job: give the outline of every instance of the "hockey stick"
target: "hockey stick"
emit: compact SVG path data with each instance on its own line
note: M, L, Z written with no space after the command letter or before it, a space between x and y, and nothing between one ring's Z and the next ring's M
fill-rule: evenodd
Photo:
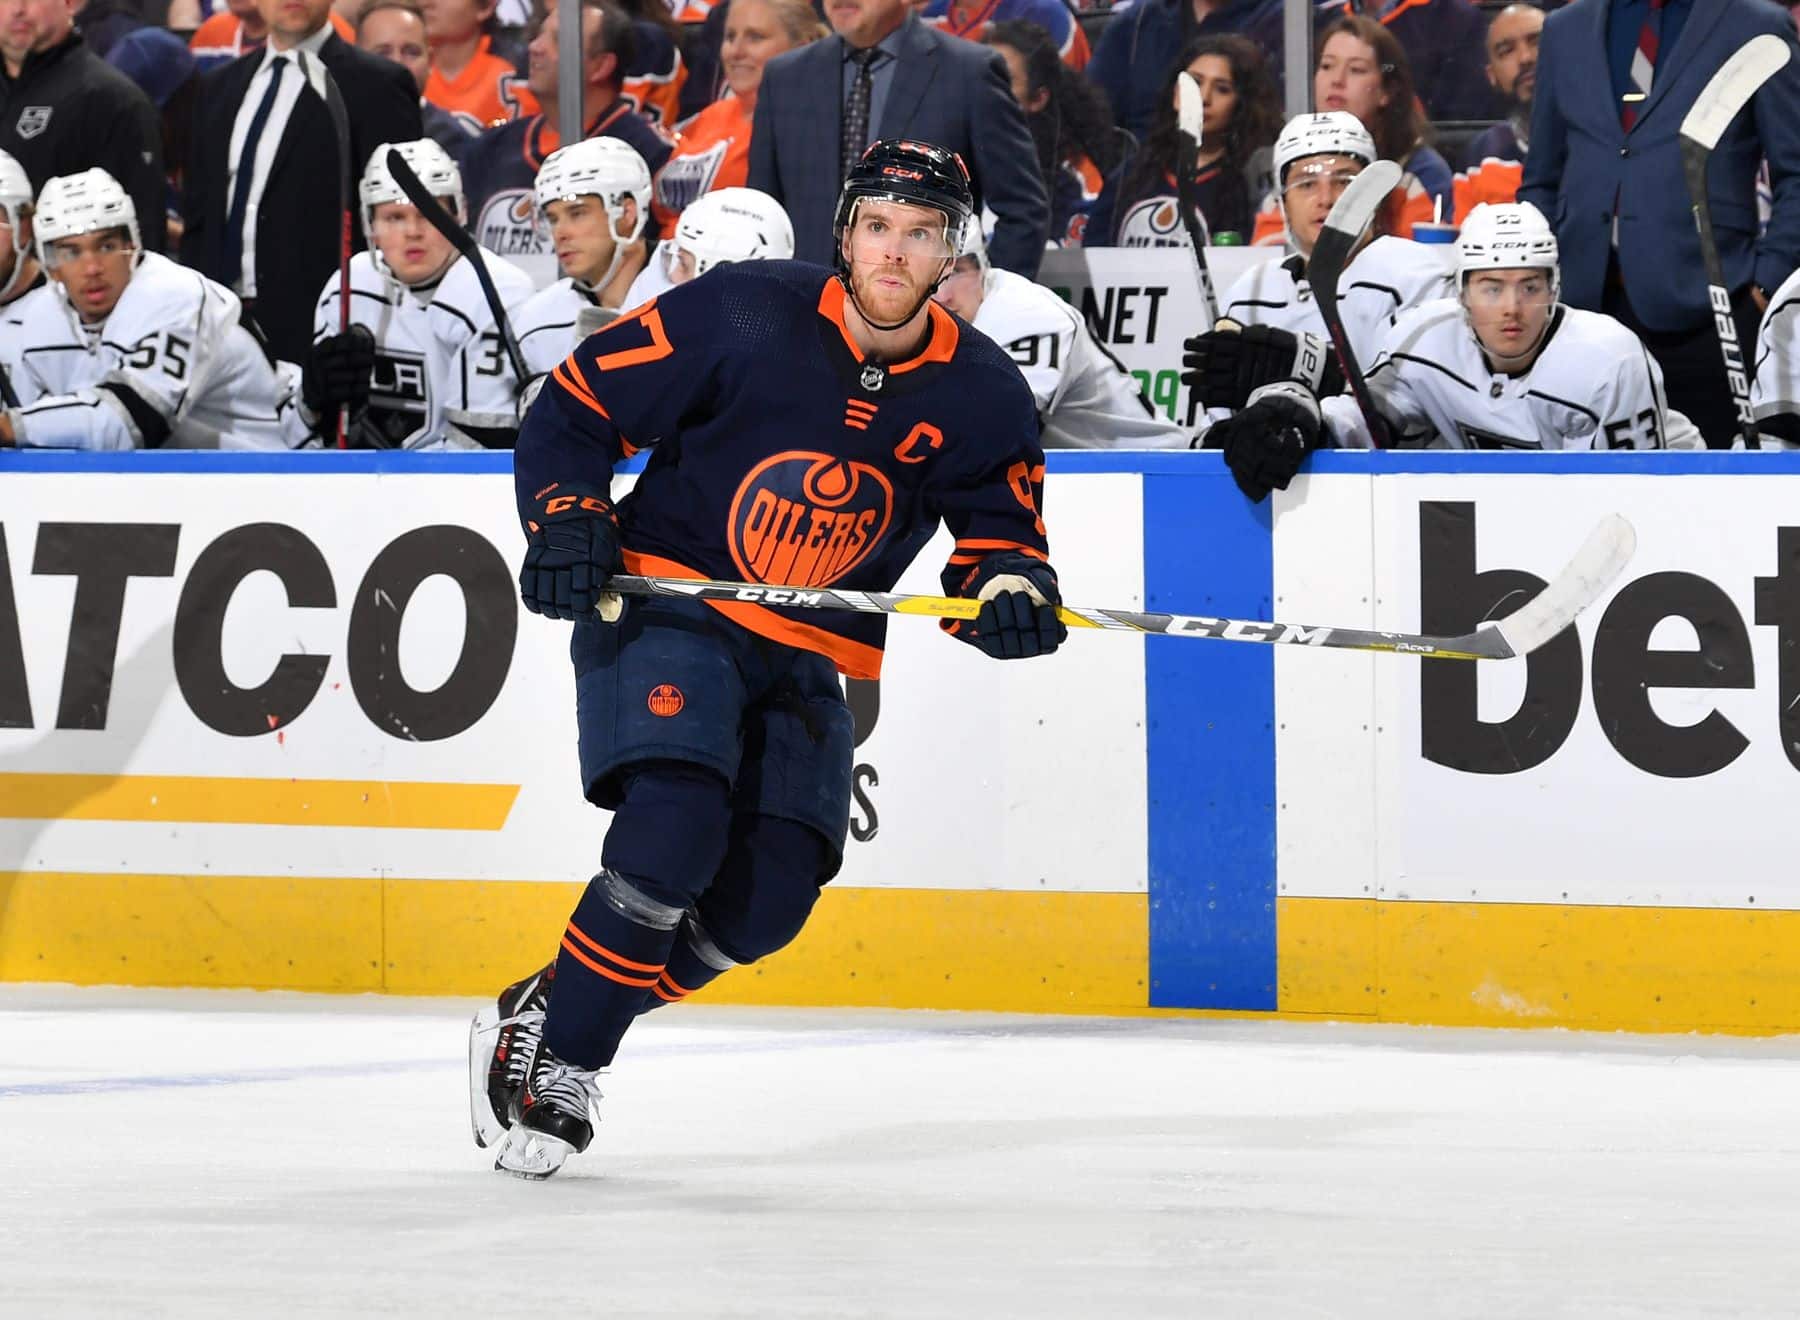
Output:
M332 124L338 154L339 170L338 188L340 229L339 238L339 334L349 330L351 287L350 268L353 230L351 138L347 110L335 79L323 62L315 57L307 62L308 82L315 67L320 79L314 86L319 91ZM336 430L337 448L347 449L348 422L347 410L341 406L337 410Z
M1067 626L1129 633L1411 654L1438 659L1471 660L1509 659L1530 653L1560 634L1613 583L1635 551L1635 530L1621 515L1603 517L1559 575L1522 608L1471 633L1450 637L1285 623L1104 609L1059 607L1058 615ZM610 577L606 589L626 594L737 602L793 608L847 610L864 613L913 615L974 620L982 602L964 598L625 575Z
M1789 62L1789 50L1780 37L1766 33L1750 40L1730 57L1705 86L1680 126L1680 147L1686 184L1698 233L1708 287L1708 299L1733 404L1747 449L1760 449L1760 439L1750 396L1750 384L1713 229L1707 183L1707 170L1711 154L1726 128L1765 82Z
M1307 262L1306 274L1353 397L1369 429L1373 447L1387 448L1387 430L1376 408L1346 332L1338 309L1338 283L1351 255L1383 203L1400 181L1403 173L1396 163L1379 159L1357 174L1331 209Z
M390 173L422 216L447 239L458 252L471 264L492 316L519 389L523 387L530 377L514 337L507 314L483 260L479 246L468 230L454 219L428 191L398 151L390 148L386 160Z
M1195 181L1203 126L1203 99L1196 80L1185 70L1179 74L1177 84L1177 203L1180 220L1189 238L1209 325L1217 327L1220 309L1206 253L1206 236L1200 223ZM1190 390L1186 425L1191 429L1196 425L1200 400L1197 392Z

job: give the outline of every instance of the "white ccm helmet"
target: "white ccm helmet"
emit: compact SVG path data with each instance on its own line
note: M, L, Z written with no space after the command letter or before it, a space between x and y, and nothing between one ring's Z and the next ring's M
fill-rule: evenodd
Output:
M625 249L638 240L648 222L652 185L649 169L638 152L622 140L610 136L579 140L552 153L542 164L533 187L540 224L548 226L547 208L551 203L589 196L597 197L606 211L616 243L612 261L603 277L591 283L576 281L590 293L596 293L610 281L622 261ZM634 200L637 220L628 234L620 230L627 198Z
M387 167L387 153L396 150L417 176L430 195L440 201L457 221L466 223L466 204L460 172L456 164L442 146L429 138L410 141L379 144L370 156L358 188L361 218L370 256L376 268L382 275L392 278L393 273L382 256L374 237L374 211L377 206L392 203L412 204Z
M0 300L10 296L21 279L27 247L22 235L22 225L25 209L33 206L34 194L29 178L17 160L8 153L0 150L0 206L11 232L11 243L15 258L12 272L4 286L0 286Z
M38 256L47 271L53 267L49 252L55 241L118 228L127 229L134 252L133 265L143 254L135 206L130 196L106 170L95 167L77 174L55 177L47 181L37 199L33 225Z
M1288 167L1306 157L1329 154L1350 156L1369 166L1377 159L1376 145L1368 131L1357 117L1345 110L1297 115L1284 126L1274 145L1272 163L1278 192L1284 189Z
M792 224L785 210L770 194L744 187L726 187L702 195L682 211L670 242L671 253L684 250L694 255L696 277L716 265L748 260L791 260L796 250Z
M1508 269L1540 269L1548 271L1553 303L1560 295L1559 251L1556 237L1542 213L1531 203L1481 204L1474 207L1463 221L1456 246L1456 274L1459 293L1472 273L1481 270Z

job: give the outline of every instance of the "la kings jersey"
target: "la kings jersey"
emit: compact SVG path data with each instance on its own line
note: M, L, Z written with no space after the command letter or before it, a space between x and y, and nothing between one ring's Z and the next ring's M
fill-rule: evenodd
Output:
M578 319L584 309L591 309L590 316L603 312L608 320L618 314L611 309L605 309L594 296L577 287L572 279L563 278L532 295L522 306L513 320L520 349L530 376L536 378L553 370L575 347L578 337Z
M1758 354L1751 394L1757 422L1790 445L1800 444L1800 270L1787 278L1772 298L1762 320L1758 337Z
M356 421L358 446L381 448L477 448L487 442L509 445L517 424L517 398L520 389L475 272L466 258L457 257L436 284L413 290L378 271L369 252L358 253L350 262L351 322L369 328L377 344L368 404ZM528 275L484 249L481 254L504 307L510 315L533 291ZM315 307L315 341L339 333L339 282L335 275L328 280ZM306 433L319 422L298 407L289 432Z
M1555 306L1542 350L1530 370L1516 376L1492 372L1457 299L1445 297L1404 312L1388 332L1366 378L1374 406L1391 428L1396 445L1445 448L1530 450L1699 448L1699 433L1683 415L1667 408L1661 371L1637 337L1610 316ZM1321 400L1330 441L1342 447L1370 448L1369 430L1353 398L1348 393Z
M1190 437L1172 421L1156 416L1140 391L1136 380L1094 339L1080 314L1053 292L1019 275L995 268L985 275L986 293L972 324L1001 346L1018 366L1035 398L1042 423L1042 443L1045 448L1187 448Z
M281 421L298 376L293 368L272 363L260 341L241 324L241 302L230 290L156 253L145 253L109 317L99 325L83 325L58 286L46 284L7 306L0 331L0 356L21 404L14 425L20 446L117 450L160 447L258 449L284 447Z

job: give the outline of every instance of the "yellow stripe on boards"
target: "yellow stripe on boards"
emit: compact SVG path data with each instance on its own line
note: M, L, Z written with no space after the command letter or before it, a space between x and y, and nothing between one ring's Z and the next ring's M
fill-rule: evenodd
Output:
M8 773L0 773L0 818L466 830L502 829L519 792L519 785L169 776Z

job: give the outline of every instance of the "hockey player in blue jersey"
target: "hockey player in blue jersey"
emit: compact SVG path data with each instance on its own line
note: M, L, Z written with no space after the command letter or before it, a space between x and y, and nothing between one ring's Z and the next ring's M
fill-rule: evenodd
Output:
M614 571L888 590L942 521L957 540L942 576L946 591L985 602L976 621L946 629L998 659L1050 654L1066 637L1041 511L1043 463L1034 398L1000 348L930 300L972 222L969 177L957 156L932 145L884 140L873 145L846 179L836 214L836 272L796 262L735 263L667 292L585 339L548 379L519 433L515 479L528 545L520 586L527 609L572 621L581 766L586 796L614 813L596 874L570 917L554 965L506 990L471 1032L471 1099L478 1143L499 1145L496 1168L530 1178L547 1177L592 1140L597 1071L609 1065L634 1017L790 943L843 858L849 814L853 725L837 676L877 677L886 621L879 616L661 598L623 601L605 590ZM613 465L643 448L652 452L634 492L614 508Z

